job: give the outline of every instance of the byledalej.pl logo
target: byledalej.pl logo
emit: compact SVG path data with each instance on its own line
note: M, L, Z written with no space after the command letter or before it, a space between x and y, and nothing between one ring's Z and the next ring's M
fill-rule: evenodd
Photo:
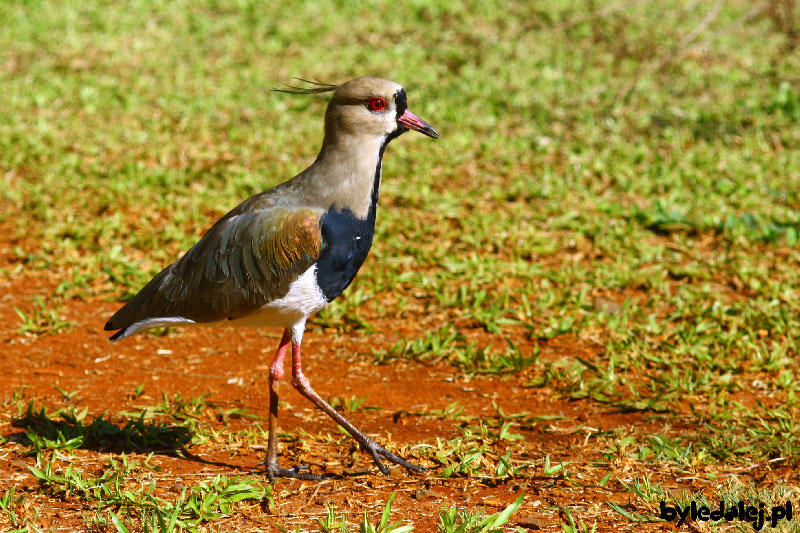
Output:
M783 505L772 506L770 510L762 502L757 507L753 505L746 505L740 500L737 505L726 505L724 501L720 502L718 507L713 510L704 505L700 506L693 500L690 505L683 508L668 506L665 501L660 501L660 518L667 521L677 520L678 528L688 520L697 521L709 521L716 522L722 520L729 522L735 520L750 522L755 530L760 531L766 524L774 529L781 520L791 521L793 517L793 509L792 504L789 500Z

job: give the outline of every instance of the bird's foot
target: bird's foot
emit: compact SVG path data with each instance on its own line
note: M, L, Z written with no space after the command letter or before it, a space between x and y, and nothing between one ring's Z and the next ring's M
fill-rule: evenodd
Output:
M382 458L406 468L407 470L419 473L426 472L426 468L409 462L402 458L390 452L370 439L366 439L366 442L360 442L361 448L371 455L375 464L385 476L389 476L389 469L383 463L381 459Z
M283 468L278 465L277 460L273 463L266 463L267 476L272 483L279 477L300 479L312 481L321 481L327 479L324 475L311 474L309 465L297 465L290 468Z

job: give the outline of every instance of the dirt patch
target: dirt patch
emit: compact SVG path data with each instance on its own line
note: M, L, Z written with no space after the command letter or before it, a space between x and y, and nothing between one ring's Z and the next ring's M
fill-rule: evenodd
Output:
M601 530L663 530L665 525L633 523L610 507L609 501L641 515L652 512L621 485L643 475L671 490L695 491L711 485L709 478L677 479L677 474L608 451L614 435L646 435L670 430L666 416L650 412L625 413L589 400L568 401L546 387L530 388L533 371L496 376L468 376L448 365L398 361L378 366L372 353L396 340L396 333L364 335L327 332L312 323L304 341L306 375L323 398L366 398L348 417L363 431L431 469L421 476L394 468L388 478L381 475L350 439L340 433L329 419L286 384L281 390L281 460L284 466L302 463L330 477L322 483L280 479L273 488L274 505L241 503L234 514L217 520L213 527L225 530L258 531L275 527L314 529L331 504L354 523L366 512L377 518L390 495L397 490L392 516L412 521L419 531L435 531L439 512L451 506L497 512L525 492L524 504L511 521L529 530L557 530L572 517ZM71 324L62 334L21 335L15 306L28 309L33 296L50 296L56 283L47 272L26 271L9 277L0 304L4 355L0 360L0 373L5 376L1 399L5 403L0 433L7 440L0 458L0 494L13 485L26 496L24 512L37 516L37 525L57 531L86 528L85 518L97 510L90 502L67 494L48 496L38 486L29 468L37 463L29 454L13 397L23 395L36 406L79 405L121 427L126 419L123 414L177 395L184 399L207 396L216 409L197 414L209 427L229 435L266 425L268 401L267 371L280 336L277 331L200 328L176 330L162 337L147 333L112 345L101 328L119 304L95 299L66 301L60 311ZM119 460L124 450L129 458L142 461L153 451L149 464L160 469L143 471L135 481L157 483L156 495L175 498L174 487L189 486L220 474L253 476L267 482L259 463L264 458L266 439L250 441L223 438L176 450L81 448L58 454L54 468L74 467L97 473L110 458ZM495 458L510 453L511 466L525 466L517 476L493 476L489 469L442 478L443 466L418 450L435 449L482 426L496 434L505 423L513 438L485 437L486 452L479 459L494 468ZM541 342L543 357L597 357L578 342L558 337ZM764 465L744 473L764 481L791 475ZM395 332L391 319L369 317L377 332ZM262 418L217 416L226 409L236 409ZM546 473L546 458L550 466L565 463L563 470ZM532 342L520 335L519 344Z

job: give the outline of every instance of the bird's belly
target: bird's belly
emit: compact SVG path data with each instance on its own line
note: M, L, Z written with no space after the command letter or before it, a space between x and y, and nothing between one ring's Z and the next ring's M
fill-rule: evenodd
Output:
M266 304L256 311L246 316L232 320L227 321L227 324L236 326L267 327L278 327L285 328L293 325L325 307L328 303L318 285L316 271L318 266L314 265L307 270L290 285L289 290L285 296Z

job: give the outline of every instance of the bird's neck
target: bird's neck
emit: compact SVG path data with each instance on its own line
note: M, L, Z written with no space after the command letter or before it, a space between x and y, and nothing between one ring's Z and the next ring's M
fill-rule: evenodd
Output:
M381 162L387 139L379 136L362 136L352 135L333 137L326 135L322 148L316 160L304 173L314 180L314 188L317 193L319 203L323 208L341 211L349 210L353 215L362 220L374 216L379 192L381 176Z

